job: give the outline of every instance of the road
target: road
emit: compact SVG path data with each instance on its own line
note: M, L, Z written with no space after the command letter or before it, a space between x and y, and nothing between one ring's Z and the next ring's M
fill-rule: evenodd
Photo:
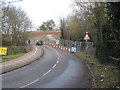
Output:
M2 75L2 87L5 88L91 88L91 80L89 74L89 72L82 60L78 57L72 54L67 53L53 48L54 47L46 46L39 46L42 47L44 51L44 55L41 58L29 65L24 67Z

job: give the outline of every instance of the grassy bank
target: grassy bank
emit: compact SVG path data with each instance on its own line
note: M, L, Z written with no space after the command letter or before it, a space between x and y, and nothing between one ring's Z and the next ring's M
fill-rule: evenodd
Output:
M105 65L101 63L95 58L90 57L86 57L86 55L82 53L78 54L76 55L78 55L84 60L85 60L90 67L95 77L95 80L96 86L94 87L99 88L118 88L118 87L120 84L119 80L120 78L118 78L119 72L119 70L117 68L109 66L110 65Z
M0 62L4 62L9 60L17 58L25 54L23 53L19 53L21 54L9 55L0 57Z
M30 45L27 45L23 46L6 46L7 48L7 55L6 56L2 56L2 58L0 55L0 62L8 61L9 60L17 58L25 54L26 53L30 52L32 50L32 46Z

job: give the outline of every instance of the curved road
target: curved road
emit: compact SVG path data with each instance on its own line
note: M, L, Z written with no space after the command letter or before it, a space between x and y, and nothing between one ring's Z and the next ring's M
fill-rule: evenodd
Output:
M54 47L46 46L39 46L42 47L44 51L44 55L41 58L29 65L24 67L2 75L2 88L91 88L91 78L89 74L89 72L87 68L83 63L81 59L76 56L75 55L64 52L61 51L53 48Z

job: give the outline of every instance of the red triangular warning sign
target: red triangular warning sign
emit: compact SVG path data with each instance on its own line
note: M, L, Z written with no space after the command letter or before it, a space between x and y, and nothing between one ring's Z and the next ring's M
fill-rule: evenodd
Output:
M87 33L83 39L86 40L90 40L90 38L88 34Z

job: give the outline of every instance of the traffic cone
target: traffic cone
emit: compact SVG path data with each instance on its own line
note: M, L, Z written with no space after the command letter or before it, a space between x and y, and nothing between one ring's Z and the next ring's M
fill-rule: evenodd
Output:
M70 52L70 47L69 49L69 54Z
M62 52L62 48L61 46L61 50Z
M66 51L67 53L67 49L66 47Z
M57 50L57 45L56 48Z
M60 47L59 45L59 49L60 51Z
M65 48L63 48L63 51L65 51Z

